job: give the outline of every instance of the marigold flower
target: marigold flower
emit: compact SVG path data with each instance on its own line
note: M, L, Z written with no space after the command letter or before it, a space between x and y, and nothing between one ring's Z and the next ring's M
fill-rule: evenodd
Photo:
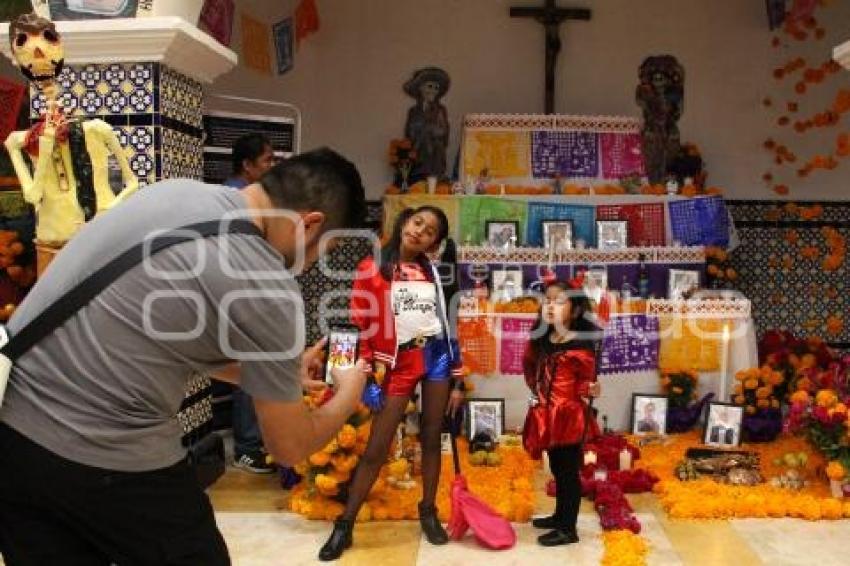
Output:
M828 389L824 389L817 392L815 399L817 405L821 407L828 408L832 407L836 404L838 400L837 396L834 391Z
M758 381L755 379L747 379L744 384L744 388L748 390L753 390L757 388L758 386Z
M827 465L826 472L829 479L838 481L844 479L846 476L846 471L840 461L834 460Z

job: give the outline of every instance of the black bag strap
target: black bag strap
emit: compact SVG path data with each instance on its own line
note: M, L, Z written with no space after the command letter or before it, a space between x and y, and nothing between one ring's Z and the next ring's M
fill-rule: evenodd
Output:
M16 334L9 341L0 351L11 360L15 360L60 326L119 277L130 269L139 264L146 258L173 245L211 236L225 234L244 234L262 237L262 233L254 223L243 219L228 221L218 220L196 223L168 231L133 246L84 279L60 298L46 308Z

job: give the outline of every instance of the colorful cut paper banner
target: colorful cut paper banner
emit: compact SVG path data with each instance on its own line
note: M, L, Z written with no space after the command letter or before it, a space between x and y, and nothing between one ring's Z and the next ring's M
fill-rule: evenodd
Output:
M726 246L729 241L729 216L723 200L720 196L709 196L668 202L668 207L670 215L672 239L685 246L708 245Z
M532 135L532 170L534 178L552 178L556 176L571 178L581 177L594 178L599 176L599 162L598 135L592 132L574 131L534 131Z
M277 70L278 74L283 74L292 69L294 62L293 33L293 18L287 18L273 26L273 36L277 61Z
M241 16L241 26L242 56L246 66L264 73L270 73L271 69L270 41L268 27L258 20L244 13Z
M510 200L488 197L467 196L461 199L460 218L461 242L466 243L479 244L485 241L485 224L486 220L501 221L517 220L520 224L519 237L525 234L526 219L529 206L525 201ZM521 246L524 242L517 242Z
M528 344L531 331L536 321L528 318L503 318L501 321L500 373L504 375L523 375L523 357Z
M614 205L597 205L596 210L596 216L598 220L626 220L628 224L628 245L632 247L655 246L666 246L664 203L648 203L646 204Z
M209 34L220 43L225 46L229 47L231 42L234 11L234 4L233 0L206 0L200 16L200 22Z
M640 176L644 175L644 161L641 146L640 134L604 133L599 134L602 163L602 177L608 179L619 179L625 176L636 175Z
M668 370L674 370L695 369L699 371L714 371L719 370L723 322L715 319L701 319L663 316L659 319L660 333L659 367Z
M299 46L302 40L319 29L320 23L318 11L315 0L301 0L298 5L295 12L296 42Z
M489 177L493 179L523 177L530 177L531 145L530 132L491 132L481 131L467 133L464 148L464 171L469 175L479 176L485 169Z
M652 370L658 368L658 360L659 340L658 335L659 323L657 318L644 315L626 315L612 317L605 330L602 348L599 359L598 375Z
M543 247L542 221L549 220L571 220L573 224L573 238L583 240L587 246L591 247L595 246L596 239L595 230L595 206L587 205L553 204L541 202L530 202L528 206L528 219L527 242L529 246Z
M482 316L466 318L459 317L457 326L458 338L463 364L472 374L487 375L495 373L497 368L497 343L492 331L492 320L487 317Z
M457 242L461 203L459 199L450 196L438 195L406 194L384 199L383 204L383 233L387 235L391 231L396 219L405 208L416 208L427 205L437 207L445 213L449 222L449 236Z

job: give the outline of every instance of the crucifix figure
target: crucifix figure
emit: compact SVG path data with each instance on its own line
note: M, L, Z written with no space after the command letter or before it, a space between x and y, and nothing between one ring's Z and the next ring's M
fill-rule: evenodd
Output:
M550 114L554 113L555 71L557 58L561 49L560 30L560 24L566 20L591 20L591 10L575 8L560 8L555 5L555 0L545 0L545 5L539 8L531 7L510 7L510 17L519 18L533 18L539 23L543 25L545 30L545 113Z

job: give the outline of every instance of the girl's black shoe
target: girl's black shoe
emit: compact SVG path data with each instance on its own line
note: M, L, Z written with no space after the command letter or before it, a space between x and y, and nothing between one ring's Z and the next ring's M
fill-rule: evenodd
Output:
M420 503L419 508L419 518L421 527L429 543L435 545L443 545L448 543L449 539L448 535L441 524L437 516L437 511L436 507L432 505L428 506L424 506Z
M563 524L563 520L555 515L551 515L546 517L536 518L532 520L532 527L540 529L557 529Z
M318 558L322 561L332 561L338 559L343 553L347 549L352 546L353 538L352 536L354 521L350 520L339 519L334 522L334 528L328 540L320 550Z
M543 546L550 547L577 543L579 539L575 530L574 529L568 530L556 529L539 537L538 538L538 542Z

